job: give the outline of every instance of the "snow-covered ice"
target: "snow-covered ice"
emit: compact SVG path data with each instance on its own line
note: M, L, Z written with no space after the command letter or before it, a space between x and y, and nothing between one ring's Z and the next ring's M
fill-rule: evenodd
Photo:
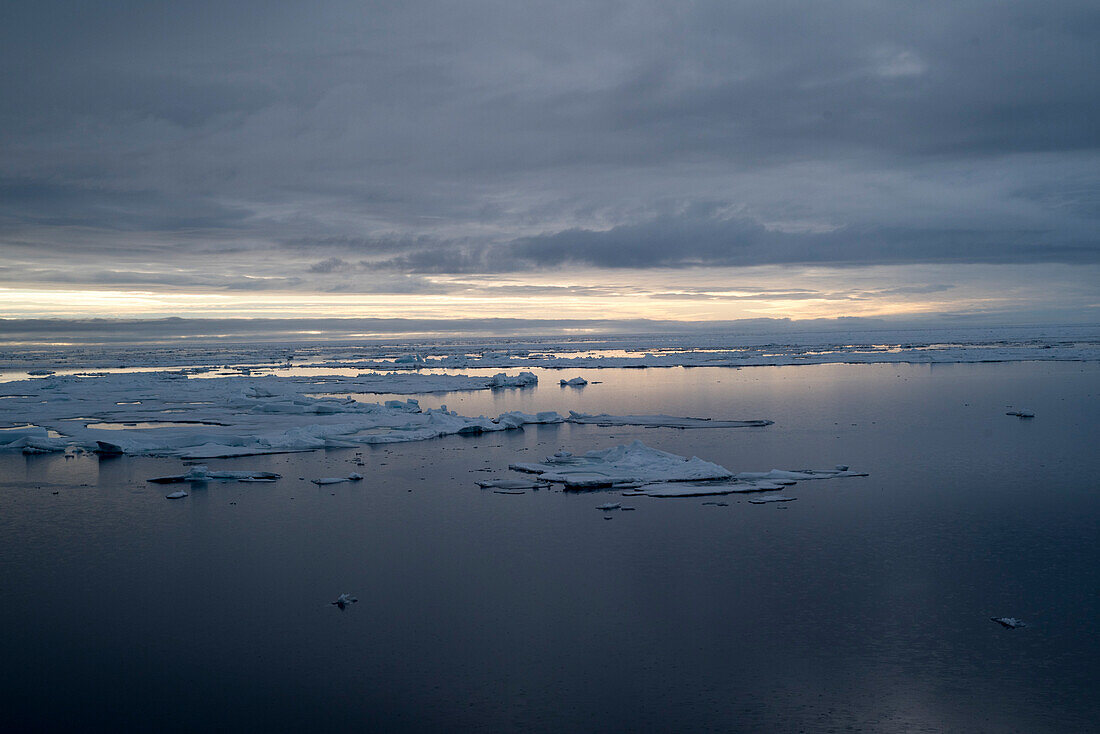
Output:
M192 466L187 473L183 474L157 477L145 480L154 483L205 482L211 481L272 482L282 477L278 473L259 471L211 471L205 466Z
M733 474L723 467L695 457L689 458L650 448L638 440L628 445L620 445L608 449L591 451L581 456L574 456L566 452L546 458L543 462L510 464L509 469L537 474L545 481L562 484L571 489L610 487L631 483L676 482L731 478Z
M461 416L445 409L423 410L416 400L391 400L381 404L323 396L329 392L355 392L364 389L359 378L325 379L266 377L202 377L163 371L136 373L113 373L98 377L58 375L4 384L0 397L0 425L32 424L0 431L0 449L29 449L33 451L58 451L77 446L103 455L122 454L179 456L183 458L206 459L424 440L448 435L513 430L530 423L560 423L566 419L554 411L531 415L513 410L496 418ZM526 372L512 378L502 374L492 378L439 375L371 375L375 388L395 391L396 385L380 386L389 380L406 383L411 378L424 378L424 386L447 384L449 389L483 389L491 385L530 385L535 376Z

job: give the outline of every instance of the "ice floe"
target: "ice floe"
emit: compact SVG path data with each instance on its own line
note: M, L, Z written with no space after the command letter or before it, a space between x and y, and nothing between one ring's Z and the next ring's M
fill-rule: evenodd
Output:
M178 490L165 495L166 499L178 499L183 498L188 496L187 492L183 490Z
M726 468L695 457L689 458L650 448L638 440L630 444L592 451L580 456L564 452L548 457L542 462L509 464L510 469L539 475L540 479L553 483L560 483L571 489L609 487L627 484L666 481L694 481L710 479L727 479L733 476Z
M608 503L602 504L597 506L596 509L603 511L610 511L619 510L621 507L621 503L616 502L612 503Z
M145 481L163 484L168 483L195 482L224 481L253 482L273 482L282 476L274 472L254 471L211 471L205 466L193 466L184 474L155 477Z
M561 379L559 383L561 386L580 387L586 386L588 382L584 377L576 377L571 379Z
M58 375L5 384L0 392L0 425L34 422L31 426L0 431L0 449L27 449L45 452L78 447L106 456L127 454L178 456L184 458L207 459L425 440L448 435L513 430L532 423L560 423L566 419L554 411L531 414L513 411L495 418L461 416L444 408L424 411L415 399L387 401L383 404L326 396L326 392L363 390L358 378L316 380L301 378L259 377L199 377L163 371L138 373L117 373L96 377ZM412 378L423 378L421 387L447 385L449 390L531 385L536 378L529 372L510 377L502 373L493 378L439 375L371 375L370 380L378 390L397 391L387 380L406 383Z
M735 475L736 479L746 481L768 481L779 484L810 480L843 477L856 477L869 476L865 473L852 471L846 466L840 464L834 469L813 469L785 470L773 469L767 472L740 472Z
M663 498L716 496L740 493L754 493L781 490L782 486L777 484L764 482L737 482L730 484L715 483L711 484L680 484L660 483L642 486L629 492L633 496L645 496Z
M838 465L833 469L734 473L719 465L694 457L689 458L651 448L637 440L630 444L592 451L578 456L568 451L559 451L540 462L520 462L509 464L511 470L538 475L540 481L563 484L569 490L618 488L624 497L682 498L716 496L744 493L774 492L788 487L801 480L869 476L865 473L850 471L847 465ZM764 499L749 499L754 503L791 501L796 498L774 496ZM612 509L613 502L599 508Z
M361 474L353 473L345 477L329 477L310 480L313 483L319 485L328 485L340 483L361 481L363 478Z
M484 489L515 490L538 489L544 488L549 486L548 482L536 480L520 479L503 478L501 479L494 479L480 480L475 483L479 486Z
M991 620L1008 629L1014 629L1028 626L1025 622L1019 619L1012 617L990 617Z
M788 502L796 500L798 498L785 496L764 496L766 497L761 497L749 499L748 502L752 504L764 504L771 503Z
M663 415L626 415L618 416L605 414L593 415L570 411L568 422L579 424L593 424L601 426L640 426L682 428L723 428L762 427L774 424L772 420L716 420L707 418L678 417Z

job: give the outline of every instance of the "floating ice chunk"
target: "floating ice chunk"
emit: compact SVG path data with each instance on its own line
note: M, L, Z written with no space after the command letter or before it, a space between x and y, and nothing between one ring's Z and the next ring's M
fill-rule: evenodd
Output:
M486 480L480 480L475 483L483 489L491 489L514 490L537 489L548 487L549 483L538 480L512 479L490 479Z
M807 469L790 471L774 469L767 472L741 472L735 475L735 479L750 481L762 480L775 482L790 481L800 481L844 477L858 477L869 476L865 473L851 471L846 468L841 470L839 466L835 469L821 469L813 470Z
M768 496L764 497L749 499L748 502L752 504L763 504L777 502L787 502L796 500L798 498L783 496Z
M713 496L741 493L752 493L778 490L782 488L779 484L764 482L738 482L730 484L683 484L659 483L642 486L636 490L637 494L642 495L661 498Z
M319 485L327 485L339 483L359 481L363 479L363 477L355 472L346 477L328 477L311 480L312 483Z
M618 416L606 414L593 415L570 411L568 422L580 424L594 424L602 426L638 426L684 428L724 428L761 427L772 425L773 421L767 420L714 420L706 418L679 417L663 415L626 415Z
M543 411L536 414L530 414L517 411L512 411L507 413L502 414L496 419L498 423L510 427L520 427L527 424L553 424L565 422L565 418L555 411Z
M31 376L47 376L55 374L55 371L47 369L36 369L27 371L27 374Z
M494 489L493 492L497 494L514 495L521 495L526 494L526 490L520 489Z
M597 506L596 509L603 511L610 511L617 510L621 508L621 503L616 502L614 503L608 503L602 504Z
M210 471L205 465L192 466L186 474L157 477L145 480L149 482L162 484L167 483L221 481L272 482L282 477L278 473L259 471Z
M995 622L1008 629L1014 629L1028 626L1025 622L1019 619L1012 617L991 617L990 619Z
M569 489L607 487L637 483L697 481L712 479L729 479L733 474L723 467L695 457L689 458L650 448L638 440L628 445L622 445L607 449L591 451L581 456L574 456L566 452L560 452L540 463L512 463L508 468L518 471L538 474L542 480L563 484Z
M341 593L335 601L330 602L330 604L337 607L342 610L346 608L350 604L359 602L358 598L346 593Z
M585 386L589 383L585 378L581 377L576 377L568 380L561 379L559 383L562 386L581 387Z
M510 376L502 372L495 375L489 380L488 385L491 388L514 387L525 387L537 384L538 380L537 376L530 372L521 372L515 376Z
M165 495L166 499L178 499L183 498L188 496L187 492L183 490L178 490Z
M1015 411L1011 411L1006 413L1006 415L1015 416L1021 418L1034 418L1035 416L1034 412L1026 410L1019 410Z

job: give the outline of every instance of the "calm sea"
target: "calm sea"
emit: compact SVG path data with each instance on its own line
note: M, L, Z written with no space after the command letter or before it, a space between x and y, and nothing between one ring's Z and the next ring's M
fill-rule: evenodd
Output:
M765 429L678 430L564 425L392 446L348 450L212 461L213 467L273 470L285 475L277 484L211 484L176 502L144 479L181 470L172 459L0 455L0 730L315 730L339 727L383 731L877 731L1057 732L1094 730L1100 717L1100 582L1100 365L1093 363L962 364L543 371L537 389L421 396L422 405L490 415L517 409L773 419ZM507 496L477 489L475 479L507 475L506 464L634 441L744 471L852 466L870 477L799 483L786 492L798 501L754 506L741 498L660 499L550 490ZM318 487L307 480L356 470L364 482ZM621 499L638 509L605 518L595 505ZM559 387L556 380L581 375L598 382L581 389ZM361 600L342 612L328 603L344 591ZM1019 617L1029 626L1007 631L989 619ZM1017 407L1036 412L1033 420L1004 415Z

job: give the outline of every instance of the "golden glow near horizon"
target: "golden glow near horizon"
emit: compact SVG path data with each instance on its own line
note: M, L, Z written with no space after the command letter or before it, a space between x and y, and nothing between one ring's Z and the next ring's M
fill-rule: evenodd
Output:
M989 267L910 266L903 268L761 268L646 271L589 271L499 276L433 276L425 278L429 293L330 293L298 290L244 291L223 290L193 291L83 287L0 287L0 318L155 318L174 316L193 318L242 318L349 317L447 319L507 317L533 319L649 319L696 321L771 318L811 319L850 316L874 317L985 311L1049 305L1050 293L1035 276L1035 267L997 266L996 278L989 278ZM1063 289L1087 300L1096 271L1088 267L1074 279L1059 273Z

